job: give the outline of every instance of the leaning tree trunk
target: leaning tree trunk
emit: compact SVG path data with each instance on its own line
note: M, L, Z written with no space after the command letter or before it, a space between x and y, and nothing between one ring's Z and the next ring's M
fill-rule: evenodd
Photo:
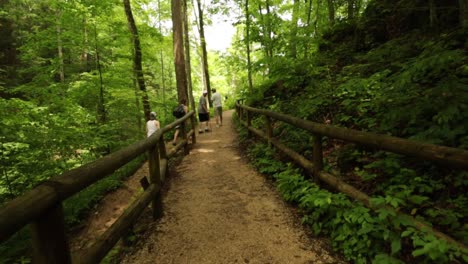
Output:
M187 81L185 63L184 59L183 36L183 28L182 13L181 0L171 0L172 8L173 34L173 40L174 60L176 77L177 91L179 101L183 99L187 100Z
M190 48L189 29L188 24L189 20L188 19L188 15L187 0L183 0L183 12L184 32L184 36L185 58L186 65L187 87L189 105L191 106L191 109L195 109L195 102L193 94L192 80L191 73L191 63Z
M146 89L144 77L142 67L142 56L139 37L138 32L133 16L131 9L130 0L123 0L123 2L130 32L131 32L134 46L134 62L133 66L134 68L134 72L136 76L138 85L142 94L142 100L144 113L146 120L149 120L150 108L148 97Z
M211 90L209 73L208 64L208 56L207 52L205 35L204 28L204 22L203 11L201 7L201 0L197 0L197 4L199 15L198 17L199 21L199 27L200 41L202 52L202 56L203 74L205 81L205 89L207 90L208 94L208 98L211 98Z

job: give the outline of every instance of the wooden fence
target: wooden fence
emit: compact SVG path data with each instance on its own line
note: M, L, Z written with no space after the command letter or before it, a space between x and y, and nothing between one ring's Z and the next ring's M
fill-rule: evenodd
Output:
M133 224L151 201L154 219L160 217L162 213L161 198L161 186L164 181L167 171L168 159L175 155L177 151L183 149L185 155L189 152L188 140L191 136L192 144L196 144L195 131L195 124L194 112L190 111L183 117L157 131L151 136L147 138L88 164L66 172L61 175L50 179L24 194L9 202L0 209L0 244L6 240L26 225L30 224L32 237L33 253L33 263L98 263ZM81 252L73 255L70 251L65 232L62 202L66 199L110 174L145 152L149 154L150 183L145 190L124 212L113 225L102 234L93 245ZM182 140L167 154L163 134L173 129L180 124L180 135ZM186 134L186 120L190 120L191 128Z
M389 136L381 135L312 122L295 117L267 110L259 109L243 105L237 102L236 109L241 124L247 127L249 135L253 133L267 141L288 156L295 162L312 174L316 180L320 179L335 189L361 202L369 208L375 210L380 208L370 204L370 197L366 194L341 180L337 177L323 170L322 137L326 136L332 138L354 143L365 146L431 161L449 167L464 170L468 170L468 151L454 148L433 145ZM277 139L273 137L272 119L287 123L295 127L303 129L311 133L313 137L313 146L312 161L307 160L306 158L283 144ZM466 245L435 229L425 223L418 220L411 216L388 207L386 209L394 211L395 214L414 224L416 228L430 233L456 247L466 254L468 254ZM265 127L263 131L252 126L253 113L265 117Z

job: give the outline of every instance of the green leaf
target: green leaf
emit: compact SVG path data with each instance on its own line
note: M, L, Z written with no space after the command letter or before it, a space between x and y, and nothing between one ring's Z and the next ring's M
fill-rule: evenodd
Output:
M412 202L413 204L417 204L419 205L423 203L425 201L429 200L429 198L425 196L417 195L412 195L408 197L408 200Z
M391 249L392 255L394 255L400 251L401 249L401 240L399 239L393 239L391 245Z
M411 235L411 233L412 235L414 231L412 230L407 230L401 233L401 237L407 237Z

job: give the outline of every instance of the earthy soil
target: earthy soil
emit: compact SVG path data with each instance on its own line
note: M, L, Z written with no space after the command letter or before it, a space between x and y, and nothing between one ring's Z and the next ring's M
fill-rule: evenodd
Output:
M127 179L123 186L105 196L82 225L77 228L70 237L70 248L75 252L89 247L93 242L113 224L136 197L139 193L143 192L143 190L139 183L140 179L146 176L149 178L149 171L148 164L146 161L135 173Z
M187 156L172 170L163 192L164 215L159 221L151 222L150 213L148 209L136 225L135 230L140 230L136 241L119 263L282 263L346 263L329 250L326 241L312 237L305 227L301 226L294 209L283 201L268 179L255 171L241 155L235 130L231 122L232 111L226 111L224 115L224 125L218 128L213 123L212 132L197 134L197 143ZM148 166L146 163L135 175L131 177L125 187L107 197L90 220L90 226L81 230L82 236L72 242L74 250L86 247L92 240L114 222L140 189L138 181L142 177L148 175Z

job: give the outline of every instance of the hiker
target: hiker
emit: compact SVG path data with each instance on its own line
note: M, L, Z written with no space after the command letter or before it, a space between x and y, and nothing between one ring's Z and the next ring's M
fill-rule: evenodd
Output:
M200 124L199 129L199 133L203 133L202 128L203 123L205 123L205 127L204 131L207 132L209 132L210 131L208 127L209 118L209 113L207 105L207 101L206 97L208 92L205 90L204 90L202 95L199 100L198 113L199 120Z
M156 121L156 114L155 112L151 112L150 115L150 120L147 121L146 126L147 137L149 137L155 132L159 129L160 129L160 123L157 119Z
M216 127L222 126L222 98L220 94L218 93L217 93L216 89L212 89L213 94L212 97L213 104L216 123Z
M180 131L180 125L177 125L175 128L176 130L174 134L174 139L173 137L172 145L176 145L177 138ZM188 107L186 105L186 99L184 98L180 100L180 103L178 107L181 106L182 106L183 109L185 113L185 115L188 111ZM176 118L181 118L177 116L176 116Z

